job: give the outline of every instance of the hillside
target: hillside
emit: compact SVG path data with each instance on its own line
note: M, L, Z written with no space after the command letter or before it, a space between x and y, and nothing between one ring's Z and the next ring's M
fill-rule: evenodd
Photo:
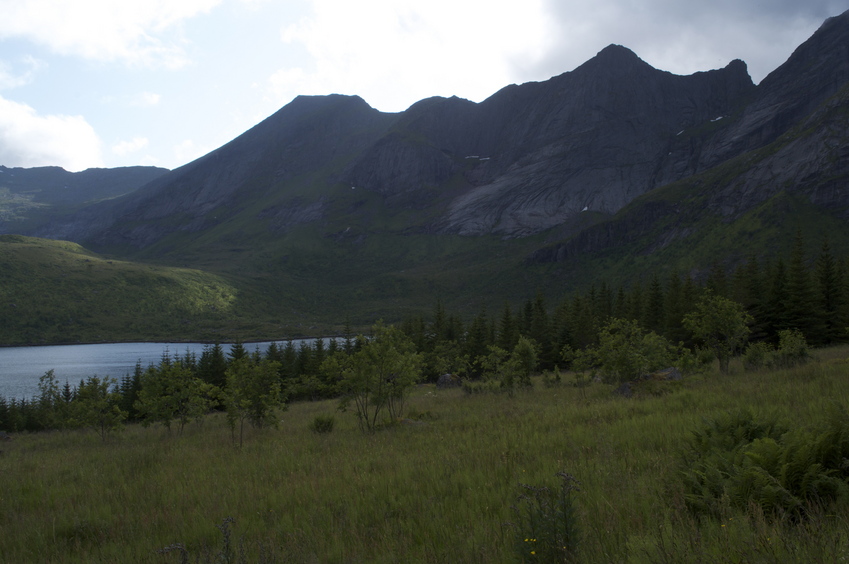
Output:
M176 337L213 340L221 338L222 327L226 327L228 336L236 335L247 326L251 332L271 329L246 320L240 315L240 291L216 275L189 269L135 264L123 261L105 259L73 243L46 240L10 235L0 235L0 267L3 273L3 283L0 289L0 344L33 344L127 340L162 340Z

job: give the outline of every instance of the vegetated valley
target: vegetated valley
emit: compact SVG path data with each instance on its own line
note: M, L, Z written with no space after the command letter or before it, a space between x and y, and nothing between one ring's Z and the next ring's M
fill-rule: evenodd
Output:
M452 97L423 100L400 114L382 114L355 96L301 97L224 147L175 171L145 168L70 174L58 169L0 169L0 339L4 344L154 339L281 340L262 352L238 343L228 355L211 343L199 357L174 355L116 381L94 375L76 384L45 373L35 398L0 398L0 469L7 481L0 495L0 553L13 562L510 562L785 562L840 561L849 556L849 421L846 371L849 364L849 230L846 182L849 121L849 13L830 19L759 85L753 84L742 61L705 73L679 77L652 68L623 46L611 46L575 70L543 82L507 87L479 105ZM291 336L338 335L295 348Z

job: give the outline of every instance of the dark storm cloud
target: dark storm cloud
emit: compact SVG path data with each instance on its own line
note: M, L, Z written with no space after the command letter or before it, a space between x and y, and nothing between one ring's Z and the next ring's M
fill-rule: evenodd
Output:
M628 47L644 60L656 68L682 74L722 67L735 58L747 62L750 74L756 82L783 63L798 45L808 39L827 18L842 13L847 7L844 2L832 0L762 0L758 1L716 0L709 2L687 2L680 0L616 1L546 0L548 12L556 35L551 48L532 66L520 70L530 78L555 75L574 68L590 58L607 45L615 43Z

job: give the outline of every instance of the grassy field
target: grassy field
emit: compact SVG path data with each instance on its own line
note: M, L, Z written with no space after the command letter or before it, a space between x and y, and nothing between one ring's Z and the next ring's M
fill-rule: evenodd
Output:
M579 389L568 380L561 386L507 394L466 395L461 391L419 386L409 401L410 420L369 435L360 434L353 413L337 413L333 433L318 436L308 428L317 415L333 415L336 402L299 403L282 413L279 428L251 432L241 449L234 447L225 419L215 415L171 437L163 429L132 426L103 443L95 433L78 432L20 435L0 446L0 553L4 562L434 562L518 562L514 511L522 484L558 486L557 472L566 471L580 480L580 491L575 493L582 562L836 562L849 560L849 507L794 524L774 522L760 514L730 509L718 518L693 517L684 506L679 464L682 445L706 420L740 408L751 408L757 415L773 415L789 427L813 424L835 401L849 406L849 346L818 351L816 361L800 368L745 373L738 364L729 376L713 372L668 386L661 395L643 394L627 400L612 393L613 387L597 383Z

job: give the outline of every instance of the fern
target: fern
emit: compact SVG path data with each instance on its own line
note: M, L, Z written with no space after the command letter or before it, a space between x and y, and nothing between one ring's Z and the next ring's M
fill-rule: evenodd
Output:
M754 503L763 514L795 521L805 517L812 507L849 502L849 415L844 408L837 406L828 412L824 421L817 428L786 431L773 421L758 421L747 411L729 414L706 423L703 429L696 431L683 452L681 473L687 507L695 513L719 516L725 499L734 506L748 511Z

